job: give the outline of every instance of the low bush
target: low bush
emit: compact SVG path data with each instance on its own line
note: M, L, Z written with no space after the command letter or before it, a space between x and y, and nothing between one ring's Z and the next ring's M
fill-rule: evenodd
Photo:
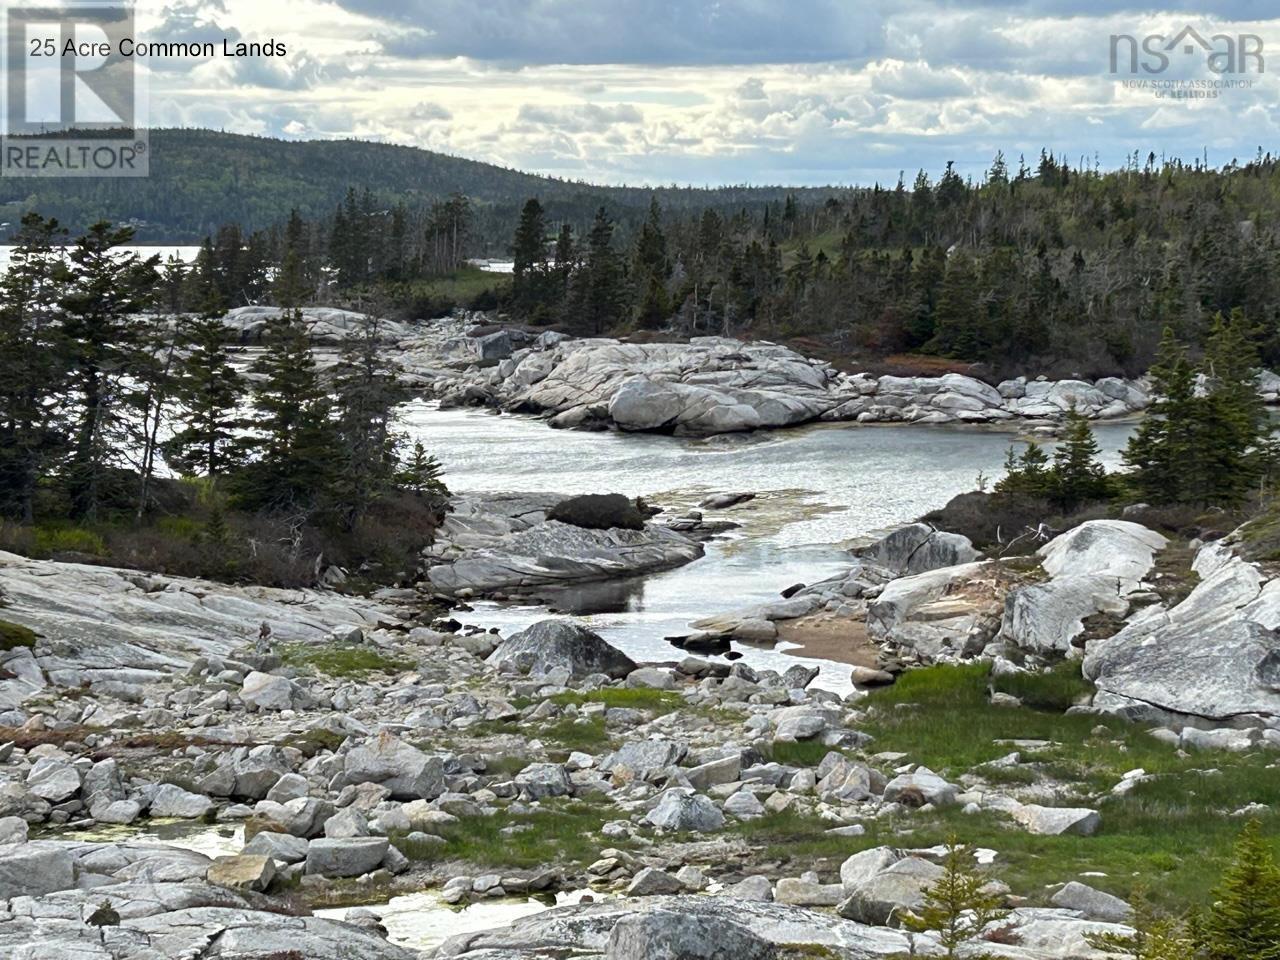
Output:
M637 530L643 529L646 518L633 501L620 494L589 494L565 499L552 508L547 515L549 519L588 529L604 529L617 528Z

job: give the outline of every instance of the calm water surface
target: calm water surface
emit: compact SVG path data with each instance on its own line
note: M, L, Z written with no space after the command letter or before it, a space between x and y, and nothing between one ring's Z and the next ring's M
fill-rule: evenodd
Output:
M552 430L539 420L478 410L441 410L421 402L405 408L405 427L443 462L449 487L457 492L542 490L567 493L620 492L678 511L693 506L713 491L756 491L757 500L723 512L705 511L743 524L729 539L708 544L706 557L681 568L634 581L583 587L555 598L555 609L581 616L604 637L637 659L673 659L681 654L663 638L688 632L689 621L778 598L779 591L796 582L808 583L836 573L849 564L840 543L912 519L977 486L980 477L998 479L1008 446L1019 441L1012 431L960 427L823 425L760 434L694 439L650 435ZM547 607L482 604L464 620L507 632L547 616ZM1095 430L1107 464L1113 467L1133 424L1099 424ZM782 649L742 648L746 660L754 665L784 668L794 661ZM823 667L822 686L847 689L848 667L817 661Z

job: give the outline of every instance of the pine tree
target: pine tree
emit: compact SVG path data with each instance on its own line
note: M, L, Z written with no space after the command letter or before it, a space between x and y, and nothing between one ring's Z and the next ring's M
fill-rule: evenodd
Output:
M1154 399L1148 415L1130 439L1123 454L1123 461L1133 469L1126 479L1142 498L1158 503L1176 503L1187 499L1188 487L1186 470L1195 452L1197 409L1194 374L1183 347L1170 329L1166 327L1150 372Z
M1232 858L1215 893L1215 901L1204 919L1201 934L1204 940L1202 948L1206 960L1278 960L1280 956L1280 871L1262 834L1260 822L1253 820L1245 828L1235 846Z
M1049 497L1052 489L1052 480L1048 466L1049 462L1048 456L1038 444L1031 442L1019 457L1011 446L1008 450L1005 463L1006 475L996 485L996 492L1005 495L1017 495L1038 498Z
M511 250L513 258L512 291L512 306L520 317L527 318L532 317L545 298L547 275L547 268L545 247L546 225L544 210L538 198L530 198L523 206L513 239Z
M329 492L339 461L331 418L331 401L320 383L300 310L293 309L270 320L266 334L266 350L250 368L259 378L253 389L254 418L251 423L258 435L246 444L258 457L235 475L235 488L239 502L248 508L312 509Z
M587 248L584 262L575 279L574 311L569 321L580 331L595 335L599 335L620 322L623 306L623 275L621 262L612 244L614 226L605 209L601 206L597 211L587 239Z
M23 217L7 273L0 280L0 421L0 516L9 516L28 523L33 520L35 491L40 477L47 472L66 441L64 418L56 399L65 382L67 351L56 308L68 270L54 246L66 232L56 221L31 212Z
M178 361L175 397L179 406L181 427L164 445L165 461L183 473L214 478L221 476L240 459L240 444L237 438L242 422L238 408L244 389L243 380L232 366L225 344L226 330L216 316L207 312L185 325L182 341L184 353Z
M947 852L943 862L944 874L925 891L923 906L914 917L905 918L908 925L918 930L935 932L947 958L959 957L960 948L977 937L989 924L1002 918L1006 913L1001 907L1000 896L987 890L989 881L977 871L967 850L953 837L947 842ZM967 957L979 960L973 953L966 953Z
M115 248L132 240L133 230L99 222L77 240L69 255L75 278L61 300L64 330L69 347L71 384L74 400L72 451L65 472L74 517L85 519L95 518L102 497L108 468L118 460L124 430L125 394L138 387L136 376L146 377L151 358L145 347L145 322L139 313L150 305L158 282L158 255L144 260L137 255L120 253Z
M335 415L335 436L340 462L333 479L332 495L341 521L351 527L393 484L397 465L391 428L394 418L394 407L403 397L396 378L397 367L381 350L379 321L370 316L359 334L346 340L334 373Z
M943 355L970 360L980 359L986 348L985 333L982 329L982 318L978 304L976 279L970 259L961 252L953 255L947 264L934 315L934 335L928 346Z
M443 480L443 467L434 455L429 455L421 441L416 441L409 457L398 476L397 481L401 487L415 492L442 506L447 501L449 492Z
M1051 474L1051 498L1063 509L1073 509L1083 503L1109 498L1111 488L1105 470L1098 461L1099 449L1087 418L1072 406L1066 416L1063 438L1054 455L1054 462Z
M1263 472L1264 441L1270 434L1269 418L1257 390L1258 360L1242 311L1235 309L1227 320L1219 313L1214 317L1201 366L1205 395L1198 402L1195 468L1190 478L1189 498L1197 502L1235 505L1247 498L1257 487Z

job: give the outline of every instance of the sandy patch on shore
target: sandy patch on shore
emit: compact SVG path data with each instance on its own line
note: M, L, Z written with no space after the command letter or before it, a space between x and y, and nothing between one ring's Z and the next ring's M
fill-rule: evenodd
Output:
M784 650L791 656L814 658L879 669L880 648L867 637L865 621L836 617L826 613L820 613L801 618L777 622L779 642L797 645Z

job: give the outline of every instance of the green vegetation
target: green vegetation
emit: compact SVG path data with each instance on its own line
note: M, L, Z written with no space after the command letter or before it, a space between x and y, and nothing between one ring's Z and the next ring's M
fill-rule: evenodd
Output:
M602 689L585 692L571 690L556 694L549 698L554 703L560 706L575 705L580 706L590 703L604 704L607 708L627 708L666 713L680 708L685 705L685 700L679 693L643 688L608 687Z
M773 741L766 751L769 760L782 764L800 767L814 767L833 749L817 741Z
M1018 697L1026 707L1038 710L1062 711L1089 698L1093 692L1093 685L1082 676L1079 660L1065 660L1047 669L1034 672L1011 674L992 678L993 690Z
M987 925L1004 917L1007 911L1001 910L1002 896L988 889L989 879L977 870L970 853L953 837L948 840L946 854L943 861L944 875L925 890L924 905L917 915L906 919L908 926L920 932L931 931L935 933L948 958L956 958L961 946L977 938Z
M1277 960L1280 956L1280 873L1271 850L1262 836L1260 823L1251 821L1235 845L1232 860L1214 892L1214 901L1204 917L1202 934L1206 947L1206 960Z
M30 648L34 646L38 636L35 632L25 626L0 619L0 652L7 652L21 647Z
M373 647L365 645L327 645L291 644L282 648L280 652L284 664L300 668L309 668L327 675L340 678L363 677L375 672L396 673L412 669L412 662L402 659L390 657Z
M30 213L23 218L11 267L0 280L0 534L0 546L41 557L84 555L153 571L294 586L315 581L316 559L360 570L372 582L406 579L442 515L447 493L439 464L418 446L402 465L392 411L406 396L381 348L378 318L347 339L336 364L323 378L313 362L309 333L296 309L271 320L264 352L254 361L252 389L233 369L218 316L231 300L225 285L241 280L222 271L249 254L237 244L207 247L190 273L172 264L160 276L157 259L120 249L134 238L129 230L98 222L63 252L66 231L54 220ZM143 311L185 296L199 312L164 325L147 319ZM195 483L167 480L161 466L182 472ZM297 292L281 279L280 297Z
M1053 804L1095 806L1102 814L1102 830L1090 838L1029 835L996 814L966 815L955 807L888 820L866 820L864 837L832 837L823 821L786 812L729 827L761 849L761 855L808 866L821 861L836 865L854 852L879 845L932 847L960 835L970 847L985 846L1000 851L1004 879L1018 892L1028 893L1090 873L1106 874L1087 881L1124 897L1144 877L1162 909L1182 910L1204 904L1210 896L1203 877L1227 864L1240 825L1230 814L1253 803L1276 803L1274 759L1272 753L1184 753L1119 719L992 706L987 700L988 667L980 665L930 667L905 673L896 684L867 697L868 721L862 728L877 738L867 752L898 751L952 779L971 769L985 776L992 769L981 765L1016 751L1022 760L993 777L1013 791L1026 779L1061 784ZM1141 767L1150 777L1119 796L1110 793L1124 774ZM1273 849L1280 838L1280 819L1269 812L1261 822L1265 843ZM1044 740L1048 745L1037 749L998 740ZM1050 690L1062 681L1049 678Z
M1258 352L1251 339L1253 331L1241 309L1233 309L1227 319L1220 313L1213 318L1200 367L1192 367L1184 345L1178 341L1171 329L1166 329L1151 374L1157 401L1125 449L1125 461L1133 470L1124 480L1138 496L1151 502L1237 505L1253 495L1274 467L1274 452L1270 439L1272 427L1256 388L1259 363ZM1197 394L1197 374L1206 386L1202 394Z
M446 840L445 845L419 845L402 838L395 839L396 846L411 859L439 862L462 861L480 866L527 868L556 864L584 867L597 859L601 848L600 827L616 813L609 807L574 801L543 804L543 809L535 814L499 813L493 816L465 816L435 832ZM610 841L609 845L623 847L626 841Z

